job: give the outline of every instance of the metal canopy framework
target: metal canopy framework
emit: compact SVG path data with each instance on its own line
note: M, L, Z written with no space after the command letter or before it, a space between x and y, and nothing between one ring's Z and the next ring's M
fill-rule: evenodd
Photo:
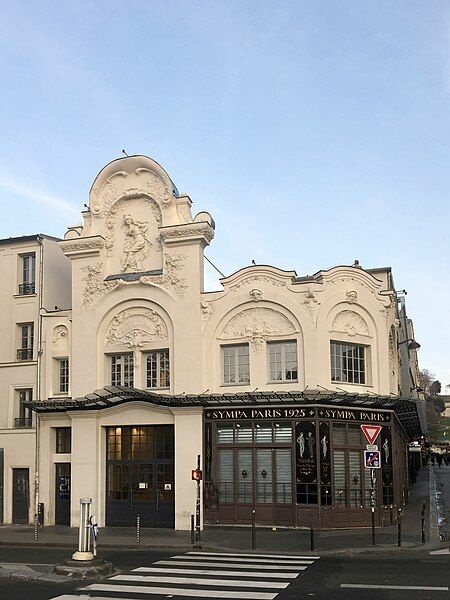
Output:
M138 389L119 386L106 386L82 397L62 399L49 399L45 401L26 402L37 414L45 414L59 412L87 410L99 410L131 402L137 401L170 408L186 407L215 408L278 405L328 405L357 408L393 410L409 437L414 438L422 434L416 401L411 399L371 394L355 394L316 390L310 390L286 392L262 391L215 394L199 394L165 395Z

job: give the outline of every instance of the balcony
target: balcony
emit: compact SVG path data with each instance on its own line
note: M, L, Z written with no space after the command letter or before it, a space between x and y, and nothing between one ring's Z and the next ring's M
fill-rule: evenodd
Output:
M30 428L33 426L32 421L32 416L28 416L30 417L23 417L15 418L14 421L14 427L23 429L24 428Z
M22 361L28 361L33 360L33 349L31 348L22 348L17 350L17 360Z
M20 296L35 294L35 284L34 282L30 283L27 282L19 284L19 295L22 295Z

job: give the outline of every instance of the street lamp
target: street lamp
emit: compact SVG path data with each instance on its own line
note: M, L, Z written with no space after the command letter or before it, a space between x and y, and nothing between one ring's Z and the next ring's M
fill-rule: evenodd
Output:
M418 350L421 346L416 340L412 339L408 339L398 343L399 347L401 344L408 343L408 349L411 350Z

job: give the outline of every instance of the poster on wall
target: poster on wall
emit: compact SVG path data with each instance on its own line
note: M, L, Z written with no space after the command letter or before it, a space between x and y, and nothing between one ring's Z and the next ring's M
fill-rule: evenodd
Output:
M303 422L297 422L295 427L296 443L296 474L298 483L313 483L317 482L316 438L316 429L315 422L305 421Z
M382 486L393 486L393 472L392 449L391 432L389 427L383 427L381 431L380 438L380 442L382 477Z
M330 442L330 425L326 422L321 422L319 426L319 441L320 463L320 481L321 485L331 485L331 465Z

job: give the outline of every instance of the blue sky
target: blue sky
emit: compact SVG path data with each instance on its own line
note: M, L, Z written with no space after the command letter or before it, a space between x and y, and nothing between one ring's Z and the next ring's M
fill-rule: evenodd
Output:
M421 366L434 371L444 384L450 383L449 181L450 99L450 4L447 0L427 2L415 0L218 1L27 1L3 0L0 24L0 169L1 237L39 232L62 236L67 225L76 223L97 171L125 148L129 154L147 154L165 166L180 191L189 192L196 212L209 209L217 223L216 238L207 253L225 274L256 260L306 274L359 259L363 267L392 266L397 289L406 288L408 309L415 322ZM208 270L208 286L214 286L214 273Z

